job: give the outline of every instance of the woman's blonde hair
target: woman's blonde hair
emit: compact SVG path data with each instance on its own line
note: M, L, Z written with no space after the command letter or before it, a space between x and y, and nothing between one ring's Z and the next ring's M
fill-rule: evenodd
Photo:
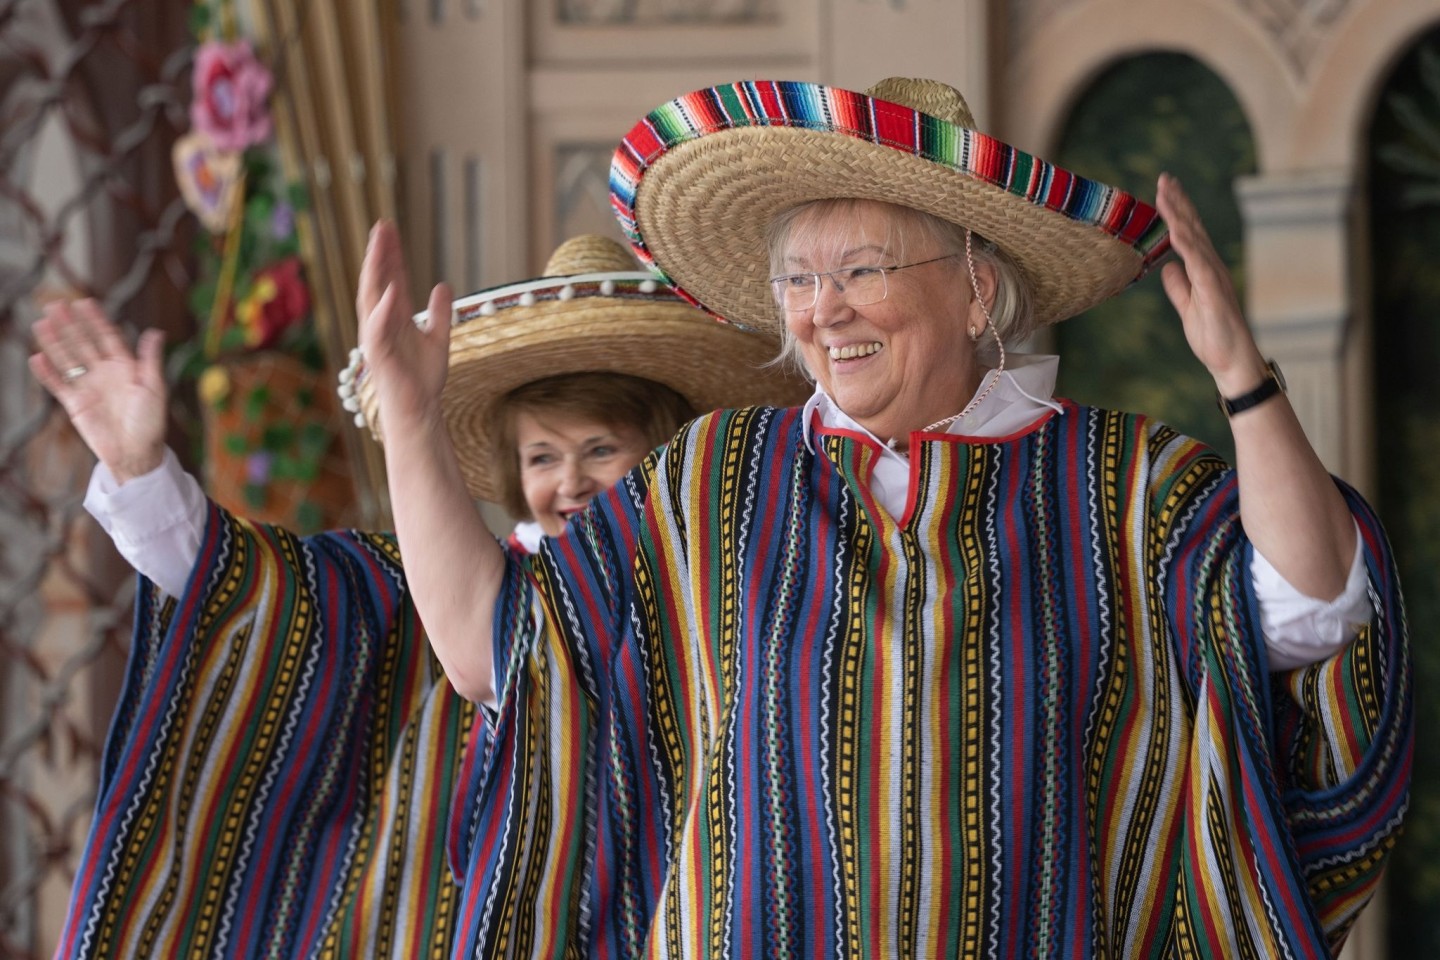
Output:
M783 211L770 224L766 235L772 276L790 272L786 259L787 252L798 244L815 250L820 242L821 220L826 220L825 233L834 236L838 256L839 244L851 239L844 230L836 230L835 223L845 217L857 222L860 205L881 202L850 198L815 200ZM997 279L994 302L986 305L997 333L1007 345L1028 338L1035 328L1030 286L1019 266L995 244L971 230L971 250L975 264L989 264ZM892 212L885 236L865 239L877 243L899 262L907 260L906 245L927 239L940 248L940 255L951 254L965 255L967 228L913 208L885 203ZM780 306L781 349L776 361L813 380L800 353L798 344L789 329ZM986 335L976 344L980 361L992 365L998 358L994 340ZM966 270L964 282L969 285L971 278Z
M689 401L667 386L648 379L618 373L590 372L552 376L532 381L507 393L498 404L497 454L501 460L497 478L503 507L516 519L533 519L521 485L517 426L519 415L525 412L540 418L553 416L603 424L606 428L628 427L640 432L649 450L668 442L683 424L697 416Z

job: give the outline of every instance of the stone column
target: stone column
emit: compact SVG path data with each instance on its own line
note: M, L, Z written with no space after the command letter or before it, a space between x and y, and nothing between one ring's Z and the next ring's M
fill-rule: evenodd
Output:
M1245 227L1246 312L1263 353L1279 362L1287 378L1290 399L1315 449L1331 472L1352 477L1366 472L1356 455L1361 445L1353 412L1364 394L1348 373L1347 347L1364 348L1354 335L1355 283L1351 250L1354 203L1353 177L1345 169L1248 176L1237 183L1237 195Z

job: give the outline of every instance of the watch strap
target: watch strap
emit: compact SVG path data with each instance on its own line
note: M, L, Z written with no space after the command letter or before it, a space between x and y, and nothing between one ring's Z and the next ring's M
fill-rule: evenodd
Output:
M1228 418L1252 408L1285 391L1284 381L1277 364L1273 359L1266 362L1266 375L1260 384L1254 389L1236 397L1228 398L1217 393L1217 402Z

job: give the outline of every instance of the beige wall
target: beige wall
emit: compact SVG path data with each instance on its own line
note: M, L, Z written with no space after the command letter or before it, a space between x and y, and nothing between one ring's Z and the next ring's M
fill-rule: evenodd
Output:
M1247 310L1264 349L1284 365L1300 416L1327 466L1368 491L1373 479L1362 169L1364 137L1380 84L1409 45L1440 17L1440 0L788 0L641 0L623 20L619 0L408 0L401 12L403 171L412 257L417 274L475 288L534 274L560 239L586 230L618 234L605 194L610 152L632 123L661 101L708 84L744 77L815 80L860 88L891 74L933 76L964 91L982 127L1043 156L1055 145L1073 100L1100 71L1124 56L1155 50L1184 52L1207 64L1231 87L1249 119L1257 144L1258 173L1237 187L1246 224ZM1349 958L1385 956L1374 909L1350 941Z

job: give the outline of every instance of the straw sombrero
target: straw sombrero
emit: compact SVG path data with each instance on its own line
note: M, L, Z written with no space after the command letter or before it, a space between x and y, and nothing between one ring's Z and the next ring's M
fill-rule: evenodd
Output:
M775 330L779 318L768 286L767 225L783 210L819 198L864 198L912 207L976 230L1011 255L1032 285L1037 323L1063 320L1113 295L1147 272L1169 250L1166 229L1155 208L1117 189L1079 177L975 130L971 113L957 90L936 81L891 78L862 93L803 82L745 81L696 91L664 104L634 126L616 151L611 170L611 202L637 255L685 297L715 315L741 325Z
M443 400L447 422L471 494L482 499L499 500L499 458L507 453L496 448L498 401L513 389L544 377L585 372L621 373L657 381L682 395L697 412L754 404L793 405L803 402L813 388L806 382L769 363L780 350L776 337L721 324L694 308L638 267L620 243L597 235L569 239L554 252L541 278L486 290L455 301L448 374ZM380 440L377 396L359 353L353 352L350 365L341 375L341 397Z

